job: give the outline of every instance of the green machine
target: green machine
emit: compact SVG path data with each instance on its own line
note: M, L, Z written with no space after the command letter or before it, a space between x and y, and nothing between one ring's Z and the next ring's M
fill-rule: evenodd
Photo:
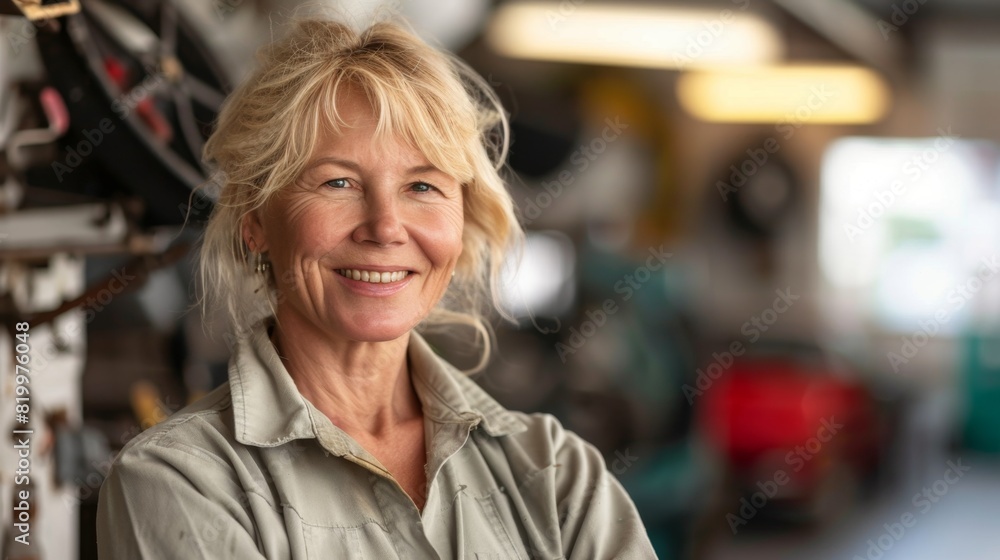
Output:
M962 436L964 447L970 450L986 453L1000 453L1000 331L993 332L973 331L965 337L964 348L964 390L966 403L965 418Z

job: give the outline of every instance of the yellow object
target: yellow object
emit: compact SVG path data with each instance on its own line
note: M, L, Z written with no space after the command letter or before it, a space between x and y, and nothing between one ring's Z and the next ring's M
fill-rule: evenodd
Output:
M711 10L649 5L621 5L565 2L514 2L500 5L487 30L487 42L501 54L515 58L608 65L679 69L704 66L760 64L774 61L782 56L783 44L776 30L763 18L735 9Z
M18 9L22 11L28 19L33 20L49 19L77 13L81 10L78 0L67 0L60 2L45 3L40 0L12 0Z
M682 107L695 117L711 122L762 123L826 124L871 123L882 117L888 108L891 98L889 87L877 73L867 68L853 65L789 65L694 72L681 75L677 84L677 94Z
M169 416L172 412L163 406L159 389L149 381L138 381L131 386L130 399L134 414L139 422L140 428L144 430L157 424Z

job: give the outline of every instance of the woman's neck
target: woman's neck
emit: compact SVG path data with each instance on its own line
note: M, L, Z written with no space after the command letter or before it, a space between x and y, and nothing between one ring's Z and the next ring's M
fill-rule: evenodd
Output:
M282 361L301 394L336 425L349 433L379 440L401 423L410 422L421 416L421 405L410 379L407 356L409 333L397 339L383 342L362 342L339 339L293 318L283 317L274 328L271 338Z

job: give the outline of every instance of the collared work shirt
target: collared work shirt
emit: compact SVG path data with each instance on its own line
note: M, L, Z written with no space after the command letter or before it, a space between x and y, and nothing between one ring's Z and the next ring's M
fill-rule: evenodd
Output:
M423 338L412 332L408 349L410 373L423 410L427 453L425 506L420 512L382 464L299 393L270 341L262 323L239 342L230 363L229 382L196 403L136 437L119 453L99 494L98 543L101 560L128 559L389 559L647 559L656 557L632 501L615 478L609 474L598 451L559 424L551 415L509 412L463 374L435 354Z

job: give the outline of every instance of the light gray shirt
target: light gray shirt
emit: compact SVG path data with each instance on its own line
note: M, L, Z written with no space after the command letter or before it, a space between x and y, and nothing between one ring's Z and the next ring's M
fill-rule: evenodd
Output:
M238 343L230 362L228 383L129 442L116 459L99 495L98 544L101 560L126 559L376 559L647 559L656 557L631 499L609 472L599 452L548 415L507 411L466 376L436 355L423 338L413 332L408 349L411 376L423 410L427 453L425 506L421 512L381 464L299 393L260 323Z

